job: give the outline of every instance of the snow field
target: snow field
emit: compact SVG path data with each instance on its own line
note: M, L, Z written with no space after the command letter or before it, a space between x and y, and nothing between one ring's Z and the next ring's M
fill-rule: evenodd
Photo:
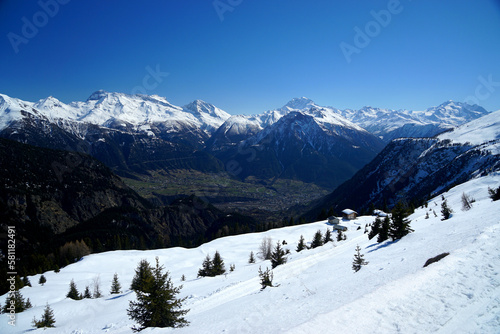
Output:
M33 287L25 287L21 291L25 299L29 297L34 307L18 315L16 327L9 326L6 315L1 315L0 333L21 333L30 330L33 317L40 318L46 303L54 310L57 328L47 329L47 333L131 333L132 322L127 315L128 302L136 297L129 289L138 262L145 257L152 265L156 256L169 272L176 286L184 284L179 297L187 297L182 308L191 310L185 317L191 323L189 327L177 329L145 329L145 333L316 333L322 332L363 333L499 333L500 326L500 201L492 202L486 188L500 186L500 173L469 181L452 189L444 195L454 212L449 220L441 221L441 196L432 199L427 208L418 208L410 218L414 232L396 242L377 243L375 238L369 241L364 231L365 224L373 222L374 217L364 216L343 224L348 226L347 240L330 243L312 250L294 252L301 234L308 243L319 228L324 234L328 226L325 221L218 239L194 249L175 248L147 251L118 251L89 255L79 262L61 269L60 273L46 272L47 283L43 287L38 284L39 275L29 277ZM274 284L279 286L261 291L258 273L259 266L264 270L271 267L270 261L257 260L256 264L247 264L251 250L256 256L262 239L268 236L272 238L274 247L277 241L287 240L285 247L291 251L287 263L274 269ZM220 253L228 270L232 263L236 268L234 272L215 277L195 278L207 253L212 257L217 249ZM75 301L65 298L72 278L81 293L99 275L103 298ZM358 243L369 264L356 273L351 269L355 248ZM117 272L124 293L117 295L109 295L112 277ZM471 210L462 212L461 197L464 192L476 199ZM423 269L424 261L444 252L450 252L449 256ZM179 281L183 274L187 277L185 282ZM0 301L5 303L5 294ZM424 218L429 211L429 219Z

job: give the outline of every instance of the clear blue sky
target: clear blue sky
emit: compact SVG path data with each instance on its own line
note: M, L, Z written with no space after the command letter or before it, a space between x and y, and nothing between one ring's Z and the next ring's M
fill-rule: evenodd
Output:
M128 93L141 92L163 96L176 105L184 105L195 99L205 100L233 114L251 114L282 106L293 97L307 96L319 104L343 108L360 108L366 105L388 108L406 108L420 110L450 100L461 101L474 99L488 110L500 110L500 0L399 0L382 1L286 0L162 0L157 1L93 0L42 0L38 1L0 0L0 93L30 101L35 101L51 95L65 102L86 100L91 93L99 89ZM159 71L154 77L149 73Z

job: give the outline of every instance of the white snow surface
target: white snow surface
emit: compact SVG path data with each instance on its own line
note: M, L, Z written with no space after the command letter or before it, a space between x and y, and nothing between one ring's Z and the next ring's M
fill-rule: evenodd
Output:
M16 99L0 94L0 129L7 127L11 121L21 119L20 110L41 114L53 122L60 120L66 120L89 123L104 126L114 122L129 124L139 128L145 124L156 123L185 124L206 130L212 131L218 128L230 115L224 111L204 101L197 100L183 107L173 105L164 98L156 95L151 96L138 94L132 95L121 93L111 93L100 90L94 93L84 102L73 102L69 104L65 104L53 97L49 97L34 103Z
M444 140L448 139L456 143L465 143L467 142L473 145L479 145L489 141L500 140L500 110L499 110L477 119L471 121L452 130L438 136L439 139Z
M500 173L474 179L453 188L444 195L454 212L449 220L442 221L440 212L441 196L430 200L427 208L419 208L410 216L413 232L397 242L378 243L364 234L365 225L374 221L374 216L362 216L355 220L342 222L348 227L347 240L330 243L312 250L295 251L300 235L310 242L316 230L332 229L325 221L218 239L193 249L175 248L146 251L116 251L86 256L80 261L61 269L60 273L46 272L47 281L44 286L38 284L39 275L29 277L33 287L25 287L20 292L33 303L33 308L18 314L15 327L9 325L7 315L1 314L0 333L131 333L134 322L128 318L126 310L136 295L129 288L136 266L141 259L147 259L153 264L156 256L170 273L175 285L184 284L179 297L188 297L182 306L190 310L185 317L191 324L183 328L148 328L143 333L427 333L500 333L500 201L493 202L488 195L488 188L500 186ZM254 264L247 263L251 250L256 254L263 237L271 237L274 242L286 240L285 248L291 251L287 263L273 269L275 287L260 290L258 268L270 267L270 262L259 260ZM220 253L228 270L233 263L236 271L217 277L196 278L197 272L207 254L213 255L217 249ZM73 278L80 292L99 275L104 298L72 301L65 297ZM56 328L31 330L31 321L35 317L39 320L47 302L55 312ZM352 262L357 244L369 263L358 272L352 270ZM124 292L115 296L109 294L113 273L118 274ZM461 197L464 192L476 199L470 211L461 211ZM424 268L425 260L448 251L449 256ZM180 281L182 274L188 279L184 282ZM0 302L5 303L6 294Z

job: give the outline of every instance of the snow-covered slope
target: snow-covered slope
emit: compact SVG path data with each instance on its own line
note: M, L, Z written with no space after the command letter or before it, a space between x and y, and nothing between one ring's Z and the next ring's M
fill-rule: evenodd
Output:
M136 297L129 289L135 268L142 258L154 263L155 255L170 273L175 285L183 284L180 297L188 297L182 306L190 310L186 317L191 326L178 329L146 329L147 333L325 333L333 332L354 333L497 333L500 325L500 225L500 201L491 202L487 188L500 186L500 173L471 180L448 191L444 196L454 212L450 220L442 221L440 213L441 196L429 200L427 208L419 208L410 216L413 232L397 242L376 243L364 234L365 225L373 222L374 217L362 216L356 220L343 222L348 228L346 241L331 242L321 247L296 253L295 249L301 234L309 242L318 229L324 233L328 227L326 221L218 239L194 249L175 248L149 251L117 251L86 256L81 261L61 269L60 273L46 272L47 281L44 286L38 284L39 275L29 277L33 287L24 287L21 292L25 298L29 298L34 307L17 315L15 327L9 325L5 314L0 322L0 333L24 333L30 330L33 317L40 318L47 302L55 312L56 328L45 331L40 329L32 332L63 333L130 333L133 322L127 315L128 303ZM258 268L270 267L270 262L259 260L254 264L247 264L250 251L256 253L263 237L271 237L274 243L286 240L285 248L291 251L287 263L274 269L274 287L260 291ZM217 249L220 253L227 268L234 263L235 271L213 278L195 278L207 253L212 256ZM81 292L98 276L104 298L75 301L65 298L72 278ZM350 268L357 244L369 263L356 273ZM117 273L124 290L120 295L109 295L113 273ZM476 200L469 211L461 211L461 197L464 192ZM451 254L438 262L422 268L426 260L444 252ZM181 282L181 275L186 275L186 282ZM0 300L4 304L5 294Z

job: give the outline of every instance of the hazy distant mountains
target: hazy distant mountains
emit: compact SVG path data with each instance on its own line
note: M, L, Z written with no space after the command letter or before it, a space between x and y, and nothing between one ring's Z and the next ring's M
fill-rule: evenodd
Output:
M327 189L333 189L374 158L391 139L399 137L429 137L489 113L479 106L449 101L424 111L391 110L366 107L359 110L344 110L319 106L307 98L295 98L281 108L252 116L242 115L233 116L208 103L198 100L182 107L173 105L164 98L157 96L133 95L96 91L85 101L65 104L52 97L35 102L27 102L0 94L0 136L22 142L44 147L85 152L97 158L122 175L133 173L147 174L151 170L191 169L211 173L227 173L241 181L256 180L271 186L276 179L291 179L317 184Z

